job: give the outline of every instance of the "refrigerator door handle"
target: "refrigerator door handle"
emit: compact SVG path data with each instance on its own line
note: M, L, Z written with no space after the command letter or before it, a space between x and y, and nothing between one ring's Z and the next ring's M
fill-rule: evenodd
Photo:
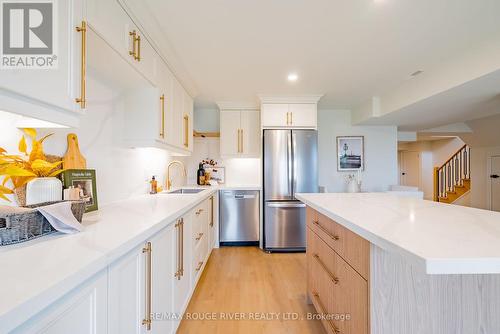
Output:
M300 203L268 203L267 205L268 207L277 208L305 208L306 206L306 204Z
M297 160L295 156L296 149L297 145L297 137L296 133L292 132L292 152L293 156L292 183L292 199L295 199L295 194L297 183Z
M293 180L292 181L293 176L292 163L293 165L292 149L292 145L291 134L290 132L287 136L287 165L288 185L288 192L292 199L294 198L293 195L293 188L292 184Z

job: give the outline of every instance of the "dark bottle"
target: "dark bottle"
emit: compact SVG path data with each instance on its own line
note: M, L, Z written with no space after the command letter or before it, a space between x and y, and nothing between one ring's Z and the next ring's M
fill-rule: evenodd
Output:
M200 163L199 166L199 168L197 172L197 184L200 185L205 185L205 171L203 165L203 163Z

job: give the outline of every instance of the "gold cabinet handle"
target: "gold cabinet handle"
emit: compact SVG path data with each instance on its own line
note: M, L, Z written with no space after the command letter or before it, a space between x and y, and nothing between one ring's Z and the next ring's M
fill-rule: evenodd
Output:
M175 225L175 227L177 231L177 236L176 240L177 244L177 256L176 271L174 277L178 279L179 281L181 278L181 239L181 220L178 220Z
M202 262L199 262L197 268L194 270L199 271L200 271L200 270L203 265L204 261L200 261Z
M140 63L141 59L141 37L142 36L138 35L136 41L137 39L137 57L136 55L135 60L139 61Z
M200 209L195 212L196 215L200 215L204 210L202 209Z
M240 153L240 129L237 129L237 153Z
M287 112L286 115L286 125L289 125L289 112Z
M241 153L244 153L244 129L241 129Z
M320 313L325 314L323 315L327 314L326 310L320 298L320 294L315 291L313 291L312 294L316 301L320 309ZM339 329L329 320L327 318L326 322L327 321L330 327L332 332L336 334L340 334L341 333Z
M214 197L212 196L210 197L211 205L211 209L210 222L209 226L212 227L214 226L214 221L213 217L214 213Z
M325 228L317 221L313 221L313 224L317 226L319 228L332 239L336 241L337 241L341 238L337 235L335 235L331 233Z
M196 241L198 241L203 237L204 233L199 233L198 237L195 238Z
M338 284L339 283L339 279L329 270L318 254L314 253L313 256L323 269L328 275L334 284Z
M142 322L142 325L144 325L148 331L151 330L151 319L152 297L152 249L151 242L147 242L145 246L141 251L146 254L147 258L146 265L145 290L145 317Z
M181 227L180 225L181 231L181 260L180 273L182 277L184 273L184 245L183 241L184 237L184 220L185 219L181 218Z
M87 25L86 21L82 21L80 27L76 27L76 31L82 33L81 46L81 76L80 87L81 93L80 97L76 98L75 101L80 104L81 109L86 109L86 59L87 37Z
M290 125L293 125L293 112L290 112Z
M132 39L132 49L133 50L129 51L129 55L136 59L137 55L136 44L136 39L137 33L134 29L133 31L129 32L129 35Z
M184 145L187 149L189 146L189 133L188 135L189 129L189 117L190 116L186 115L184 117L184 130L185 128L184 135Z
M160 138L164 139L165 137L165 96L163 93L160 97L161 109L161 123L160 134Z

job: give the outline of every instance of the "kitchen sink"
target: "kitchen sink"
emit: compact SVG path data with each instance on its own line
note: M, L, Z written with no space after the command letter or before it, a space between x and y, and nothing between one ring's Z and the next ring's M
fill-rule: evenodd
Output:
M172 191L166 193L169 194L196 194L201 192L205 190L206 189L179 189Z

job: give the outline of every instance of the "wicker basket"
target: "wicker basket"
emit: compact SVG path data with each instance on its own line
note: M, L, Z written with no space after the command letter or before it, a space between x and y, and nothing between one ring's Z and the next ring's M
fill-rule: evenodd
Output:
M8 212L2 213L0 210L0 246L10 245L23 242L49 234L56 232L56 231L44 216L34 208L58 203L60 202L51 202L49 203L42 203L35 205L25 207L33 210L24 210L21 212ZM72 201L71 210L77 221L81 223L84 211L85 211L85 201Z

